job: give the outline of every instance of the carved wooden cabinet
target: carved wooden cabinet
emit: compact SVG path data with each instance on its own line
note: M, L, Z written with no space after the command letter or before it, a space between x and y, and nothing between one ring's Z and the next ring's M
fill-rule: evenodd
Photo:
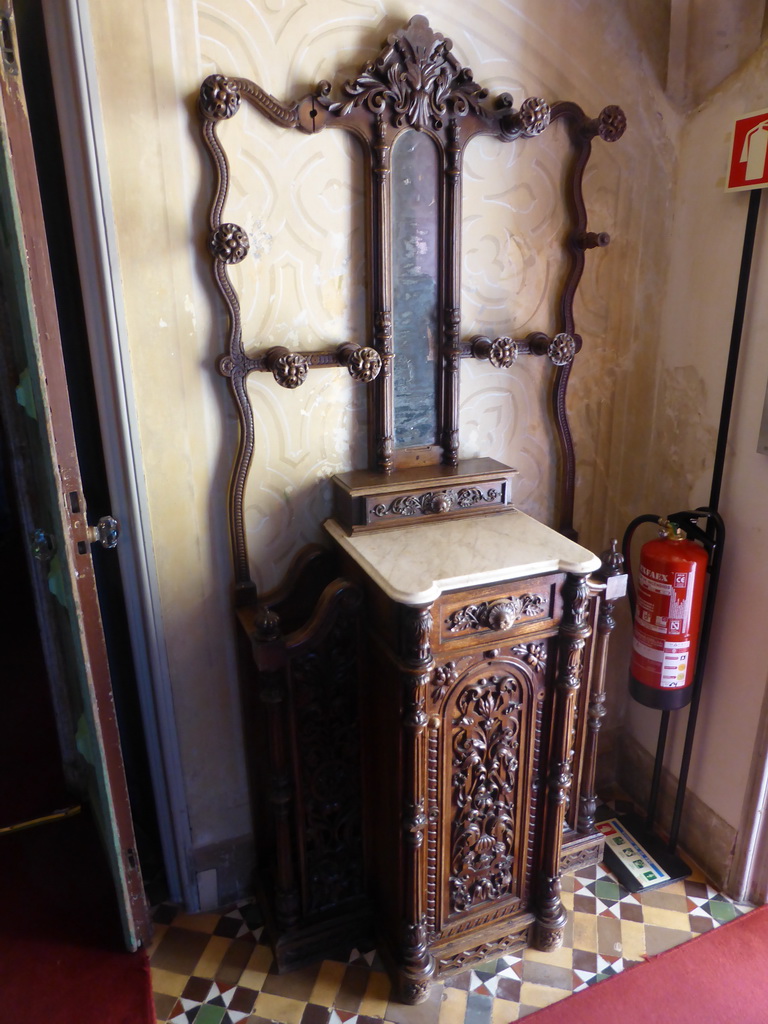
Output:
M602 567L599 558L519 512L511 511L476 520L418 524L352 537L331 520L325 527L342 552L344 576L358 584L365 597L365 658L361 699L367 865L377 916L379 943L396 971L401 997L410 1003L423 998L432 979L533 941L543 950L560 944L565 917L560 898L560 876L569 841L581 854L601 855L593 818L581 821L570 787L575 772L591 793L593 764L586 739L589 703L601 689L601 681L590 674L593 628L605 583L589 575Z
M375 940L388 958L404 1001L424 999L433 978L531 940L544 950L560 943L565 917L559 891L561 870L599 858L602 840L594 828L596 744L604 700L605 658L622 559L615 552L602 561L577 544L573 521L575 458L565 403L570 370L583 342L574 325L573 304L588 250L608 244L608 234L589 231L581 184L594 138L614 143L626 128L621 108L609 106L590 118L575 103L526 98L516 109L509 93L491 97L452 53L452 43L417 15L339 89L327 81L295 103L281 103L253 81L214 73L201 84L199 110L216 177L208 240L215 280L228 312L228 348L218 362L237 409L240 433L229 495L236 614L242 650L241 689L258 855L256 878L280 970ZM244 342L239 300L228 270L248 257L248 232L224 218L232 172L217 131L245 102L278 126L313 135L334 127L353 134L366 194L365 337L298 351ZM550 332L461 336L462 176L465 150L479 136L504 145L531 145L556 120L565 127L569 151L553 179L562 183L564 268L545 318ZM343 367L368 394L367 468L353 467L333 481L333 518L325 523L326 546L303 549L278 592L259 594L252 578L246 540L246 486L259 439L247 384L251 373L271 373L279 386L295 392L315 367ZM515 470L490 458L462 459L459 433L461 360L485 360L500 374L515 373L518 359L545 359L557 465L557 532L514 508Z

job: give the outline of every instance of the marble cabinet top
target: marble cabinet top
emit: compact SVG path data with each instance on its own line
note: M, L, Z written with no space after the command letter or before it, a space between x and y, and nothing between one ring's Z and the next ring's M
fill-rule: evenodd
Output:
M492 515L441 522L414 523L349 535L332 519L323 524L327 532L393 600L406 605L420 605L433 602L445 591L558 571L584 574L600 568L600 559L588 550L521 512L515 510Z

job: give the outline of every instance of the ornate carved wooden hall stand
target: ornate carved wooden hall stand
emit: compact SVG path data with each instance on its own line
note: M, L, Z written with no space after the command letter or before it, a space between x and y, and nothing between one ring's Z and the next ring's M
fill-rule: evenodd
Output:
M282 104L249 80L212 75L201 86L202 129L219 178L211 211L210 247L216 279L229 312L229 348L219 364L237 405L242 433L229 497L237 614L244 647L242 693L259 859L257 874L278 963L285 969L373 937L390 963L404 1001L419 1002L434 978L531 941L544 950L560 944L565 918L559 890L562 870L600 858L602 841L594 826L596 745L604 704L605 658L623 566L614 551L601 560L576 543L572 523L575 458L564 404L570 367L582 344L573 324L573 301L588 248L608 243L607 236L588 231L581 181L594 137L613 142L624 131L624 115L612 106L591 120L575 104L526 99L517 110L508 94L491 100L423 17L414 17L334 100L328 82L295 104ZM230 174L216 127L237 112L243 98L276 124L310 133L344 127L360 140L367 184L368 334L365 345L343 344L317 352L292 352L280 346L246 354L239 307L227 268L245 259L250 241L241 226L222 221ZM572 147L565 168L567 221L562 235L570 262L556 299L559 331L514 337L460 337L460 221L463 153L478 134L532 146L551 121L564 120ZM251 579L245 539L244 494L257 437L246 382L252 372L269 371L283 387L298 388L314 366L340 365L369 389L369 465L334 479L334 513L325 526L329 546L304 549L280 591L260 597ZM462 358L488 360L500 373L513 371L518 358L547 358L552 365L551 397L560 462L559 533L512 506L514 471L490 459L459 459L459 371Z

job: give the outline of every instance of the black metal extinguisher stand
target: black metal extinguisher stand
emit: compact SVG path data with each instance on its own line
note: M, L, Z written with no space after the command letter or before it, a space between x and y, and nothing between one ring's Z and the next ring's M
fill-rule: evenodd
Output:
M718 510L746 306L756 232L762 189L753 189L750 194L725 381L709 502L707 506L666 516L691 539L700 541L709 554L709 580L702 618L689 712L675 803L667 848L672 855L676 850L696 727L725 539L725 526ZM671 711L663 710L661 718L645 828L652 833L655 820ZM643 514L632 521L625 532L623 546L625 564L630 567L630 545L635 530L641 523L660 522L661 517ZM630 606L634 617L634 593L630 584ZM698 523L706 519L706 527L703 531Z

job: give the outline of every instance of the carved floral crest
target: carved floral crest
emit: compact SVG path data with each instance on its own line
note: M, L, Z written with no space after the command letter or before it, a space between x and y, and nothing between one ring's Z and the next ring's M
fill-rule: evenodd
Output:
M375 113L383 113L389 103L393 107L396 127L407 125L416 128L441 128L449 111L459 114L477 108L488 92L473 81L471 71L461 66L451 52L452 43L441 34L433 32L424 16L414 16L406 27L388 37L388 46L376 60L365 64L358 78L344 84L343 91L350 99L333 105L331 109L344 115L354 107L364 104Z

